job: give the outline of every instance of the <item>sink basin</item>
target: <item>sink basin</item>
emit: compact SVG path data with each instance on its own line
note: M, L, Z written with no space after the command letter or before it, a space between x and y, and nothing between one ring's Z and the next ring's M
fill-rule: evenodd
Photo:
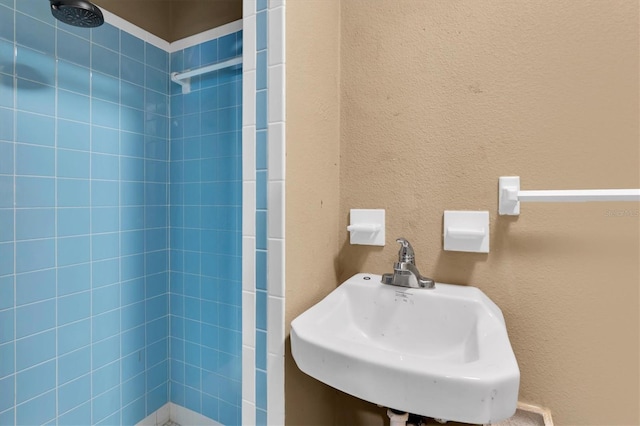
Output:
M433 290L403 288L382 284L380 275L360 273L350 278L325 298L291 322L292 354L299 368L307 374L337 389L372 403L402 411L445 420L483 424L500 421L512 416L516 410L520 372L509 341L502 312L482 291L474 287L437 283Z

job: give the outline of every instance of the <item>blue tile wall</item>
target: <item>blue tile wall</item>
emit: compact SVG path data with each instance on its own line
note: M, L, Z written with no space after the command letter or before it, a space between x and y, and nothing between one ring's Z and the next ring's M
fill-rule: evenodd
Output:
M233 67L191 79L191 93L182 94L179 84L171 85L170 194L170 297L171 313L170 364L170 400L226 425L241 424L241 236L242 224L241 187L242 181L241 162L242 67ZM173 53L170 60L171 71L179 71L242 55L242 33L238 32Z
M58 25L42 0L0 1L0 215L0 424L135 424L169 401L169 302L169 54L109 24L90 30ZM229 181L213 181L222 189L235 190ZM224 280L239 281L238 275L230 271ZM217 206L224 214L231 205ZM233 258L233 253L219 253Z

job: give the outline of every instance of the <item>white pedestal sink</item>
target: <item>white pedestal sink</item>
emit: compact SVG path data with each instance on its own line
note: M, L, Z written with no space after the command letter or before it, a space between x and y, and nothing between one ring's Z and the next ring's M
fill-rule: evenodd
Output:
M516 409L520 376L518 366L508 338L503 316L499 308L478 288L437 283L434 289L413 289L381 284L381 275L357 274L345 282L321 301L296 318L291 324L291 340L293 356L299 368L307 374L335 388L362 399L387 407L420 415L454 421L482 424L500 421L513 415Z

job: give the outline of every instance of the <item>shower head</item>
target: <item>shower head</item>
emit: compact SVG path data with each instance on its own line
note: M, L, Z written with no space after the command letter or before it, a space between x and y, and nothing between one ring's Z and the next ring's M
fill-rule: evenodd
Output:
M67 24L80 27L89 28L98 27L104 23L104 18L102 13L98 7L86 1L80 0L50 0L52 15L57 19Z

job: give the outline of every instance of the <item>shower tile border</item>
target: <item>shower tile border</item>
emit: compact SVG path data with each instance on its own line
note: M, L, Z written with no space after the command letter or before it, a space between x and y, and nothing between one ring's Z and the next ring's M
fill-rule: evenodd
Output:
M285 16L286 11L284 0L269 0L268 11L268 41L267 45L268 57L268 136L267 157L275 160L268 160L268 216L267 277L268 299L267 314L268 318L267 343L267 425L279 425L285 423L285 389L284 380L285 328L285 210L285 167L284 154L286 150L285 130L286 112ZM278 153L282 153L281 162L277 161Z
M284 425L284 374L285 298L285 156L285 81L286 76L285 53L285 2L281 0L262 1L244 0L243 5L244 24L243 77L243 152L252 154L243 156L243 198L248 202L242 204L246 218L256 217L258 202L256 198L258 194L256 168L256 160L263 157L257 151L257 130L267 133L267 210L266 229L262 229L262 221L243 221L243 322L251 324L244 330L253 330L252 334L243 333L243 389L242 412L243 424L259 424ZM266 303L267 335L266 349L263 345L256 346L256 329L253 325L264 307L257 306L256 282L267 283ZM256 89L258 49L262 55L267 54L267 87L259 95ZM267 269L257 268L255 263L259 252L263 255L266 250ZM256 368L256 360L258 356L266 358L266 370ZM266 247L258 248L258 237L266 235ZM246 371L251 360L254 368ZM266 274L266 277L256 277L256 273ZM266 374L266 390L264 380Z
M257 54L256 45L256 0L243 0L243 125L242 129L243 175L242 267L243 279L242 310L243 331L242 336L242 357L243 361L241 415L243 423L249 425L256 425L256 364L255 360L256 340L256 301L255 284L256 230L256 165L255 160L256 120L256 58Z

